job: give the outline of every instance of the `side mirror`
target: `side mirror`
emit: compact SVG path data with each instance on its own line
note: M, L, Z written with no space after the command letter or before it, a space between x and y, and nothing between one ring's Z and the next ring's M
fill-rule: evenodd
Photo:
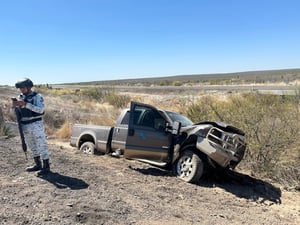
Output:
M180 133L181 126L181 122L175 121L172 126L172 134L177 135Z

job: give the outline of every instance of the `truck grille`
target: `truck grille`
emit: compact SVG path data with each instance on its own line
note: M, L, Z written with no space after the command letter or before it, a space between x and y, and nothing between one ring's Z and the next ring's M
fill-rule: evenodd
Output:
M230 133L222 131L222 130L215 127L208 132L208 133L207 137L209 141L209 142L212 146L220 148L227 152L229 152L234 155L235 153L240 154L238 153L245 149L245 145L246 146L244 137L237 134Z

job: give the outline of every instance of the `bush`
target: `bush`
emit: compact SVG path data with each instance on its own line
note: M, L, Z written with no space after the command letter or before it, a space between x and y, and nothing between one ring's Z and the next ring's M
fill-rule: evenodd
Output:
M183 82L179 81L173 81L172 85L175 86L182 86L183 84Z
M66 121L58 130L56 133L56 135L58 138L65 139L70 138L71 134L71 132L70 125L68 121Z
M3 136L12 136L12 133L9 127L5 125L4 121L4 117L3 112L1 106L0 109L0 137Z
M110 92L112 93L108 93L105 97L105 101L109 103L109 104L118 108L123 108L127 106L130 101L130 97L126 95L119 95L114 92Z
M86 98L90 100L95 100L99 102L102 102L107 94L111 91L110 90L99 88L88 88L86 89L81 89L81 90L76 92L76 94L84 98Z
M275 168L280 167L281 160L286 154L290 154L291 148L297 142L300 130L299 117L299 102L296 96L290 97L286 96L270 95L252 93L250 94L235 95L228 97L227 101L219 101L215 98L211 97L205 97L189 107L187 111L188 116L194 121L203 121L207 120L222 121L233 125L243 130L246 134L248 144L244 162L249 166L253 173L259 172L269 176L274 176ZM293 162L299 158L299 151L294 157L290 158L290 162Z
M3 124L0 124L0 138L1 136L5 136L12 137L13 135L13 134L10 128L7 126Z
M64 114L57 110L49 109L47 108L45 112L44 119L46 132L51 135L52 134L56 131L55 130L60 128L62 124L64 124L66 119Z

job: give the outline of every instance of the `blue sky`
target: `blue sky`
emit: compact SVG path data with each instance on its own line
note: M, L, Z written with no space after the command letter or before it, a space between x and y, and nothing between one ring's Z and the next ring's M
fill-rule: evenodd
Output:
M132 78L153 77L189 74L204 74L276 69L300 68L300 1L296 0L115 0L0 0L0 85L12 85L20 78L25 76L40 84L49 84L69 82L109 80Z

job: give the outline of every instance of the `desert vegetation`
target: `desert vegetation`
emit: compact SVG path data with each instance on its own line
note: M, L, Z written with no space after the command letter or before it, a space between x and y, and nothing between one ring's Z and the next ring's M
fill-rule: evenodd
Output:
M208 96L194 103L187 109L186 114L194 121L201 121L205 120L222 121L236 126L242 129L246 134L248 144L245 159L242 164L246 168L250 170L252 174L257 174L271 178L290 186L295 186L299 185L300 177L300 165L299 160L300 155L299 142L298 138L300 129L299 118L299 95L289 96L284 96L253 93L246 93L228 96L225 100L219 100L216 98Z
M252 83L254 81L263 83L274 82L284 82L288 85L296 82L300 77L300 70L285 70L280 73L265 71L252 74L244 73L225 75L220 78L216 75L199 77L195 76L182 77L176 76L171 79L165 78L155 79L134 80L86 83L74 85L67 85L63 88L54 88L50 85L38 85L36 89L45 96L47 105L45 119L48 137L64 139L68 141L70 134L70 126L75 123L80 123L113 126L121 110L129 106L130 100L139 101L153 105L157 107L174 111L184 114L196 123L209 120L221 121L235 126L245 131L248 145L245 158L238 167L249 172L253 175L263 178L267 178L280 183L287 188L300 189L300 153L299 142L300 126L299 122L300 112L300 91L295 91L294 95L280 95L264 94L254 91L217 92L193 91L175 91L171 93L167 91L154 92L155 90L144 92L141 88L138 92L130 91L119 91L114 88L114 83L121 85L144 85L148 87L152 85L171 85L175 86L190 85L200 82L210 84ZM11 132L1 123L0 135L7 135ZM9 120L13 120L4 110L4 117ZM100 84L105 86L96 86Z
M191 95L186 95L178 93L169 96L163 93L155 93L143 95L139 93L119 93L112 88L104 89L97 88L71 89L66 89L58 90L40 87L40 91L53 98L64 99L68 99L68 103L69 107L64 107L64 111L57 112L57 110L48 108L45 118L48 128L56 138L68 138L70 134L70 124L77 123L83 123L114 126L113 125L122 108L128 107L131 100L141 101L147 103L152 104L158 107L175 111L187 115L192 121L197 122L212 120L213 121L221 121L235 126L245 131L248 145L246 155L244 160L239 167L248 171L255 176L268 178L280 183L287 188L299 188L300 176L300 153L298 136L300 132L299 115L300 94L296 91L294 95L283 95L261 94L255 91L251 92L221 93L214 94L206 93L195 93ZM60 100L55 100L56 104Z

